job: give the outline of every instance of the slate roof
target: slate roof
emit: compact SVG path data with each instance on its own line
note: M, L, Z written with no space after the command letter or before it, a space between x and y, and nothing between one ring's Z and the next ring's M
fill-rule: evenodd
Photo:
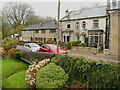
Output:
M67 17L66 16L61 19L61 20L69 20L76 19L89 18L97 17L106 16L106 6L99 6L101 7L96 7L84 9L73 11L72 10L69 14L69 19L67 19Z
M53 29L57 29L57 24L51 23L47 23L43 24L38 24L30 25L27 27L23 29L23 31L26 30L44 30L49 29L49 30Z

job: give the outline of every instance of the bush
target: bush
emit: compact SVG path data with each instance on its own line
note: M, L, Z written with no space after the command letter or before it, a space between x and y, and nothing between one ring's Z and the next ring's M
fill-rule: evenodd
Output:
M20 52L16 51L18 52L15 52L14 57L15 59L19 59L19 61L21 57Z
M22 71L20 72L15 74L9 77L4 80L3 79L2 87L5 88L29 88L29 87L26 81L25 80L25 75L26 71Z
M13 58L14 59L15 58L15 54L17 50L15 48L11 48L7 53L7 58Z
M2 41L2 46L6 52L7 51L10 50L12 48L16 48L18 40L14 38L7 38Z
M85 43L80 43L79 46L83 47L87 47L87 44Z
M71 49L72 48L72 44L73 43L69 42L67 44L67 49Z
M99 61L92 61L83 57L72 57L65 55L60 55L62 56L54 57L52 60L55 64L60 66L64 69L67 74L68 72L68 77L69 77L68 81L70 82L74 82L75 81L81 83L89 88L111 88L120 89L120 66L118 66L118 63L107 62Z
M81 42L82 41L72 41L72 46L78 46Z
M26 70L28 66L29 65L19 60L11 59L4 59L6 60L2 60L2 79L4 79L20 71L25 70Z
M72 42L67 42L67 49L71 49L73 45L74 46L78 46L81 42L82 41L70 41Z
M51 63L46 66L39 70L38 70L36 78L36 88L62 88L67 80L68 77L67 74L65 74L64 70L59 66L57 66L53 63Z

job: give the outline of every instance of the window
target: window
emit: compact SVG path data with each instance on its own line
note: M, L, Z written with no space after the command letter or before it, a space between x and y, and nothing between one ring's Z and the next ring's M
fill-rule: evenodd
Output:
M41 33L45 33L45 30L41 30Z
M90 43L98 43L98 34L90 34Z
M39 30L35 30L35 33L39 33Z
M79 22L76 22L75 26L77 30L79 27Z
M97 20L93 20L93 28L98 28L99 26L99 21Z
M56 33L56 30L49 30L49 33Z
M82 23L82 28L85 29L86 27L86 22L84 20Z
M67 24L67 29L70 29L70 24Z

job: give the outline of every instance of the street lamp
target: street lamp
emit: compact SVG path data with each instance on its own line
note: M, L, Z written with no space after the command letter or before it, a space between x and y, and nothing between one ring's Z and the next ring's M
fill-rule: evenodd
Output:
M60 32L59 34L60 30L60 19L59 21L60 17L60 0L58 0L58 21L57 34L57 53L59 53L59 36Z

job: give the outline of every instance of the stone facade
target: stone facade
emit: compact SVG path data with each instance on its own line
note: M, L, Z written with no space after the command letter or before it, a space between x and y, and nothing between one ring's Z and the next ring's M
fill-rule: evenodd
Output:
M120 50L120 26L119 22L120 18L120 9L115 9L117 10L111 10L109 11L110 17L110 49L109 47L110 51L110 54L117 56L120 58L120 52L119 54Z
M51 32L52 30L37 30L37 32L36 34L36 30L29 30L31 31L23 30L22 33L22 40L25 41L31 41L31 38L33 38L33 39L38 41L43 42L47 41L47 39L51 39L56 41L57 36L56 31L56 29L52 29L56 32ZM44 31L44 33L42 32Z
M56 41L57 39L57 23L46 23L44 24L39 24L31 25L27 27L22 30L22 40L25 41L32 41L33 40L38 41L43 43L49 41L47 40L51 40L54 41L52 40Z

